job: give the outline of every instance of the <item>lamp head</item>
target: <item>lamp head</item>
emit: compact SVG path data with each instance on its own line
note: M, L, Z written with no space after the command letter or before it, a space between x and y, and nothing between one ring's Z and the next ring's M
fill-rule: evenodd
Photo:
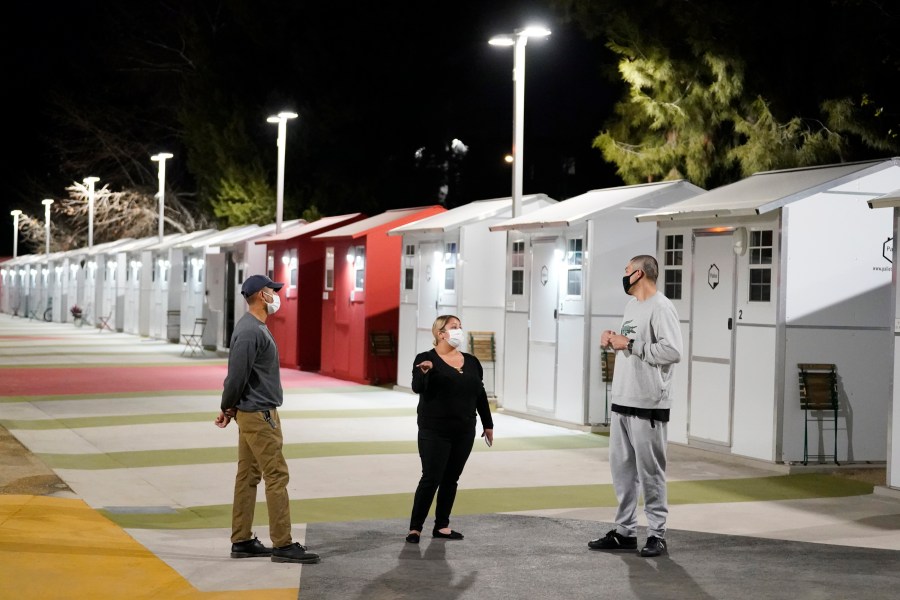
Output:
M11 216L16 217L17 217L22 214L22 210L16 209L17 210L13 210L10 212Z
M288 119L298 118L298 114L294 112L288 111L283 111L275 115L267 117L267 122L275 124L285 121Z
M44 199L43 201L42 199L42 204L48 207L54 203L54 200L52 199Z
M152 156L151 155L151 160L155 162L165 161L167 159L173 158L173 154L165 152L161 152L157 154Z
M487 42L491 45L502 47L510 46L514 45L515 42L512 36L504 34L492 38Z
M99 181L99 177L93 176L89 176L91 177L86 177L83 181L86 185L90 185Z

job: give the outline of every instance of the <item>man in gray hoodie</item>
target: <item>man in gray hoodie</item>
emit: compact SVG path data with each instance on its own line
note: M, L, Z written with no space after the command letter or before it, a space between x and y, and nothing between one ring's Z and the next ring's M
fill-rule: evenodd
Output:
M637 506L639 498L643 494L645 514L648 522L648 540L639 555L646 557L655 557L668 553L665 537L668 510L667 501L666 462L667 427L672 400L670 392L674 373L674 365L680 361L682 352L682 339L678 315L671 301L657 290L658 264L654 256L640 255L633 258L626 267L623 282L625 293L631 296L626 306L620 331L606 330L601 335L601 347L617 351L611 394L612 401L611 410L609 458L614 489L619 503L615 518L616 528L587 544L591 550L636 550Z

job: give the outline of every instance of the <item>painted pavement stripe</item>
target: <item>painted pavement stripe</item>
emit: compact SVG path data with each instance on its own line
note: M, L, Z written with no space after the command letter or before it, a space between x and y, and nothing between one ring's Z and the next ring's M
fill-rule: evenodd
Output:
M872 493L873 485L824 474L799 474L745 479L671 482L668 488L669 505L763 501L781 501L814 498L866 495ZM617 501L611 484L594 485L511 488L490 488L459 490L454 507L454 515L479 514L567 508L616 507ZM408 517L412 499L412 491L406 493L291 500L291 511L295 521L308 523L403 518ZM124 528L159 529L194 529L230 526L232 508L230 503L180 509L167 513L150 512L143 509L128 513L119 508L99 511ZM257 503L254 525L264 525L268 522L265 503Z
M88 454L36 453L38 457L52 469L82 469L86 470L103 469L138 468L160 466L224 463L235 462L237 455L237 448L230 444L229 447L135 451ZM414 454L418 452L416 440L403 441L327 442L296 444L284 444L284 454L287 459L310 458L337 456L399 454ZM608 439L604 436L585 436L564 435L503 439L503 451L597 448L608 447ZM501 451L497 448L488 449L481 444L476 444L473 452Z

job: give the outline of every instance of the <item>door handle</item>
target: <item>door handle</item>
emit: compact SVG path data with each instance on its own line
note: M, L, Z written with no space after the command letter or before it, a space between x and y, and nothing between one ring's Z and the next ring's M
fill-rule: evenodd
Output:
M558 309L554 309L554 319L558 319Z
M728 330L732 330L733 322L733 318L729 317L728 319L727 326Z

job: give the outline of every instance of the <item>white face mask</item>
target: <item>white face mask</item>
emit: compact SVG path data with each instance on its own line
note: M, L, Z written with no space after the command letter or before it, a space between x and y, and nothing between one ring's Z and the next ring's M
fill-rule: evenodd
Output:
M448 337L447 342L451 347L459 349L464 347L464 331L460 328L455 329L451 329L447 330Z
M267 314L271 315L277 312L280 307L280 296L276 293L270 293L273 299L271 303L266 303Z

